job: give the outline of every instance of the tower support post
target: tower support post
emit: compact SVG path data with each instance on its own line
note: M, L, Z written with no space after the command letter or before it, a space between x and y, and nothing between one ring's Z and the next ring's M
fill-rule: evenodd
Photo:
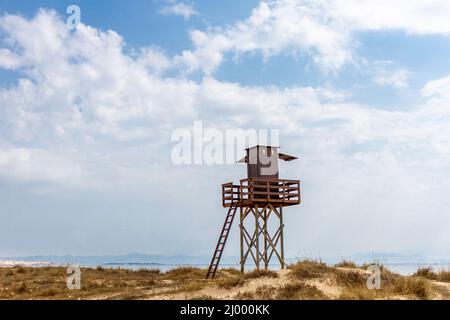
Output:
M265 270L268 270L268 257L267 250L268 246L267 239L268 231L267 227L268 217L267 206L265 206L263 210L263 216L262 214L263 221L263 225L264 243L264 264Z
M244 234L243 230L244 226L243 224L244 218L244 212L246 213L247 208L246 207L244 211L244 207L240 207L240 221L239 225L240 235L240 264L242 274L244 271L245 262L244 257Z
M284 250L284 229L283 212L282 207L279 208L280 219L279 217L280 225L280 230L281 228L280 237L280 244L281 262L281 268L284 269L285 269Z
M258 205L255 205L254 209L255 223L254 235L255 239L255 250L256 260L255 258L256 269L259 270L260 266L260 251L259 247L260 231L260 224L259 226L260 215Z
M264 262L264 269L268 269L270 264L271 258L275 255L283 270L285 268L284 253L284 227L282 211L282 207L274 207L272 204L268 203L261 206L256 205L242 206L240 213L240 266L241 272L244 272L248 258L251 257L257 270L262 267L261 263ZM277 220L272 222L277 228L273 233L269 228L270 220Z

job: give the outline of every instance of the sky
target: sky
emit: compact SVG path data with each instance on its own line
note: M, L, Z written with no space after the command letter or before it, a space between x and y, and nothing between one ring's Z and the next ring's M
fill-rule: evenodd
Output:
M24 1L0 0L0 221L0 256L51 255L105 255L129 253L211 255L226 212L221 206L221 184L245 178L246 168L237 164L175 164L171 156L175 144L171 137L177 129L191 130L197 120L209 129L278 129L283 152L299 156L298 161L281 164L281 177L302 180L302 205L285 209L285 237L286 257L334 257L366 252L392 252L450 259L450 83L450 3L445 0L388 0L183 1L178 0L88 1ZM68 28L66 8L72 4L80 8L80 23L73 29ZM236 224L224 254L238 256L238 233Z

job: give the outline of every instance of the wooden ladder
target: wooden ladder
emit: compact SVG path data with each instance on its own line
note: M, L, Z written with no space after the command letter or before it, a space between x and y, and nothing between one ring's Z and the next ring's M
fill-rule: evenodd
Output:
M233 222L237 209L237 203L232 203L229 209L220 235L218 240L217 245L212 258L206 277L206 279L213 279L215 276L222 254Z

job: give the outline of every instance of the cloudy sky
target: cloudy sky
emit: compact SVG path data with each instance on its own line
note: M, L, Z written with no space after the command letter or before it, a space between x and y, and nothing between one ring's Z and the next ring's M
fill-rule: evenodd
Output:
M0 256L45 254L74 255L141 253L211 255L225 214L220 201L220 184L245 177L245 168L239 165L175 165L171 160L171 135L176 129L191 128L198 119L209 129L256 128L279 129L281 150L301 157L299 161L283 164L281 177L302 179L303 205L285 209L287 256L340 256L373 251L419 254L434 257L450 257L450 2L446 0L389 0L207 1L116 1L23 1L1 0L0 13ZM75 30L68 30L66 7L76 3L81 9L81 22ZM237 228L224 254L238 255Z

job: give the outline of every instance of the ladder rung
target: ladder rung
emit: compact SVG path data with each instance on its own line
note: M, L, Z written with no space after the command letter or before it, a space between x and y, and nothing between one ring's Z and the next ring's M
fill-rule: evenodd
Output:
M220 236L209 267L206 277L207 279L212 278L214 278L216 272L219 264L221 255L224 249L225 244L227 240L229 232L235 216L237 209L237 203L232 203L226 217Z

